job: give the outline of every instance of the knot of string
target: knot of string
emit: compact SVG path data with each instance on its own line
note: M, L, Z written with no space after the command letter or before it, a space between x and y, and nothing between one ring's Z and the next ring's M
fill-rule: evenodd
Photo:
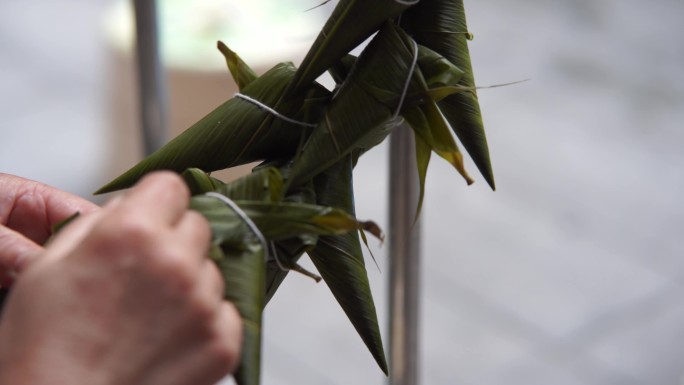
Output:
M392 117L393 120L396 120L398 118L404 103L405 99L407 95L411 79L416 67L418 58L418 46L416 42L412 40L414 52L414 56L404 85L403 91L400 97L398 105Z
M260 243L264 251L264 256L267 261L269 252L268 243L262 232L258 228L254 223L240 207L233 201L227 197L221 194L214 192L208 192L204 195L218 199L232 210L233 210L255 235Z
M288 117L280 113L274 109L267 105L249 96L239 93L237 93L233 96L241 99L253 104L260 108L265 110L275 116L285 121L298 125L308 127L316 127L317 125L315 124L299 121Z

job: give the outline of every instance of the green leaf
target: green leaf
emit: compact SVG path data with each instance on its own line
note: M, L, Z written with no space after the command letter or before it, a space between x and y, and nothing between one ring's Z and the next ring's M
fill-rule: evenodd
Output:
M268 240L281 240L296 237L302 234L323 235L336 235L362 229L369 231L377 237L382 237L376 224L370 221L359 221L352 216L339 209L317 205L283 202L239 201L234 201L254 223ZM223 244L239 245L245 243L245 231L241 231L242 221L232 210L219 200L212 197L200 195L191 198L190 207L205 216L210 224L215 238Z
M283 178L278 169L271 167L261 168L230 183L217 187L214 191L226 196L233 200L254 200L268 202L277 202L283 199Z
M383 141L402 120L394 115L399 105L387 106L375 92L380 89L383 93L398 96L402 94L408 79L415 77L411 70L412 64L416 59L412 40L389 22L381 30L372 40L357 60L348 78L336 94L322 120L314 130L295 161L288 187L311 179L352 152L364 152ZM420 85L412 83L412 87L419 89Z
M225 290L224 297L235 305L242 318L244 331L241 360L235 378L238 385L258 385L260 381L262 313L265 302L265 290L264 279L265 271L264 250L251 233L239 247L232 245L216 243L211 254L223 277L225 284ZM242 228L241 231L248 233L247 228Z
M211 196L196 196L191 199L190 207L206 217L211 226L214 245L219 245L224 255L218 255L214 249L212 257L218 264L226 282L226 296L236 304L245 322L245 341L243 345L243 358L236 379L240 385L258 384L261 319L261 309L265 306L266 284L273 284L265 278L266 271L263 250L254 239L254 234L246 228L244 220L223 202ZM263 236L270 240L288 239L305 234L339 234L360 229L374 229L378 226L370 222L358 222L353 217L338 209L308 204L280 202L234 201L256 225Z
M61 221L56 223L52 226L51 226L49 238L43 243L46 247L54 238L54 237L68 225L80 216L80 212L75 212L75 213L66 218ZM0 302L0 310L2 310L2 302Z
M252 173L227 184L221 182L198 169L188 169L182 174L194 195L202 194L207 192L214 191L224 195L234 200L253 200L269 202L277 202L283 200L283 178L280 171L274 167L278 162L273 162L269 164L257 166ZM268 255L268 259L266 263L266 303L269 301L289 271L296 268L296 262L303 253L313 247L317 240L317 235L303 234L294 238L273 242L273 249ZM301 202L314 204L315 200L312 183L308 188L304 187L288 196L286 200L290 202ZM274 249L278 254L273 254Z
M332 236L320 236L315 248L308 252L314 264L326 283L368 348L383 372L387 374L387 367L373 299L369 283L359 240L358 232L350 232L342 235ZM352 182L352 156L348 156L314 179L319 204L325 206L333 206L338 207L354 216L354 206Z
M388 20L396 16L418 1L376 0L372 2L361 0L340 0L304 59L293 81L289 94L296 94L308 87L314 80L354 48L374 33Z
M60 221L51 226L50 232L52 237L58 233L65 227L76 219L80 216L80 212L75 212L75 213Z
M224 185L224 182L212 177L203 171L197 168L191 168L184 171L181 175L193 196L216 190L220 186Z
M449 95L459 92L471 91L475 88L458 85L463 75L463 71L451 63L445 58L436 52L418 44L417 65L402 105L403 109L414 107L425 103L430 100L438 101ZM378 84L369 82L362 82L364 89L388 107L394 109L399 105L402 94ZM348 56L331 70L334 78L345 80L351 70L348 66L352 66L355 61ZM400 37L411 44L403 32L397 31ZM413 59L413 52L415 48L411 47L411 59Z
M96 193L103 193L129 187L139 180L145 174L155 170L167 169L181 172L188 168L198 168L209 172L265 159L284 158L292 157L299 145L301 135L308 135L309 128L274 117L272 113L253 103L241 98L232 98L217 108L170 142L125 173L100 189ZM274 106L293 77L295 70L292 64L281 63L245 87L242 93L268 106ZM288 100L283 106L284 110L296 111L295 119L301 116L317 120L316 114L323 108L316 105L326 102L330 92L319 86L314 86L306 95Z
M471 92L462 92L451 95L440 101L439 106L452 128L491 188L495 190L495 185L486 137L478 100L467 41L470 36L467 27L463 0L422 0L419 4L408 10L402 15L401 24L419 44L423 45L441 54L464 72L460 85L471 88Z
M358 57L348 54L343 57L328 70L331 76L335 82L338 86L342 84L346 80Z
M267 264L267 293L266 291L267 303L271 299L283 281L290 271L297 269L297 262L304 253L314 247L319 237L313 234L302 234L296 237L273 242L274 249L276 254L270 252ZM316 197L312 181L292 189L284 199L285 202L293 203L316 204ZM284 178L288 178L292 164L288 163L279 167L279 169Z
M269 302L291 270L295 269L297 262L303 254L313 248L318 240L318 236L310 236L302 235L302 236L273 242L273 246L267 262L266 275L266 302Z
M226 59L226 62L230 72L240 91L241 90L254 81L258 77L254 71L233 51L222 42L218 40L217 47Z
M448 125L437 106L434 102L429 102L419 107L415 107L404 112L404 116L417 135L438 155L449 162L463 177L470 186L473 182L465 169L462 156L455 141L450 132Z
M422 209L425 192L425 186L428 166L431 158L431 147L414 131L415 144L416 148L416 158L419 182L419 197L415 215L414 222L418 219Z
M430 89L442 86L448 86L457 85L463 77L464 72L440 54L424 46L419 45L419 52L418 65L425 78L425 82Z

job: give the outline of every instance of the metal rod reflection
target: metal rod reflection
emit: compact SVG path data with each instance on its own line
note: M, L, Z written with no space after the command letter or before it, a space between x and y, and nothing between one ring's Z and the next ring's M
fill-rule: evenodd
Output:
M413 134L408 126L402 125L395 129L390 138L390 179L389 230L390 280L389 284L390 318L390 377L389 381L391 385L416 385L418 378L418 364L419 284L420 262L420 222L413 223L419 195L419 186L415 156L415 148Z
M167 102L165 78L160 60L156 2L155 0L133 0L135 12L137 44L136 43L139 86L139 99L144 155L147 156L162 146L166 142L167 128Z

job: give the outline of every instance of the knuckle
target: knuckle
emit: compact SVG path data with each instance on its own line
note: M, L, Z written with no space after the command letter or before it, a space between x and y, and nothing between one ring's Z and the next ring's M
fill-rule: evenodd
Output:
M216 287L218 293L222 298L225 294L226 287L224 278L221 273L219 269L214 262L207 260L205 263L209 264L207 276L204 278L209 281L214 283Z
M94 230L94 237L100 242L114 246L117 248L124 247L139 249L146 246L156 237L155 228L149 222L142 218L124 212L122 213L114 213L103 220Z
M149 258L150 268L155 270L159 276L163 279L167 286L178 291L180 295L190 293L196 283L198 275L198 268L191 258L179 248L172 244L166 243L158 245Z
M243 327L241 315L236 306L233 302L227 301L222 302L222 309L224 313L224 317L226 320L226 324L236 325L236 335L241 336L243 331L242 329Z
M185 230L191 238L200 244L206 244L204 245L209 248L209 244L212 238L212 230L207 220L200 213L193 211L187 211L183 220L186 222Z
M149 174L143 178L147 182L154 184L164 189L168 189L170 191L177 191L185 196L189 196L190 194L189 190L185 183L180 176L173 172L169 171L156 171Z
M213 361L222 366L223 369L228 372L235 372L240 361L240 351L239 344L233 340L217 340L219 339L213 341L209 348L209 353Z
M211 232L211 228L208 221L203 215L196 211L190 210L186 213L188 220L191 224L193 228L197 231L197 233L205 235L210 236Z
M206 325L206 334L210 339L214 339L217 335L216 331L210 326L216 315L216 310L210 301L201 299L197 299L191 302L190 311L191 315L198 325Z
M210 325L206 324L208 328L206 332L207 341L206 346L207 358L218 367L227 372L234 373L241 359L241 354L243 339L243 325L237 309L233 305L223 301Z
M131 215L121 216L121 218L113 224L118 227L114 231L118 232L123 237L131 242L139 242L144 243L156 236L156 230L152 224L142 218Z

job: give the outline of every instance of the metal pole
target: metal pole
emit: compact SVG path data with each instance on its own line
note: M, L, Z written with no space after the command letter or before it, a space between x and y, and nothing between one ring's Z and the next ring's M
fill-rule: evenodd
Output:
M143 147L145 156L149 155L164 144L166 140L167 117L166 112L167 101L165 79L161 64L159 52L157 19L156 4L155 0L133 0L135 12L137 44L136 43L138 71L141 125L143 136Z
M389 381L391 385L416 385L418 380L418 349L420 250L420 222L413 223L419 195L419 186L415 156L415 149L413 133L407 125L400 125L390 136L390 188L389 227L390 279L389 285L390 317L390 372Z

